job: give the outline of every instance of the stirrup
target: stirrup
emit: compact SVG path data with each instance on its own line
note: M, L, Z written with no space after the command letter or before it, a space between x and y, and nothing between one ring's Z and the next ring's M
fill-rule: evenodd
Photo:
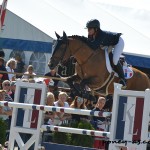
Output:
M127 87L126 82L124 79L120 79L119 83L122 84L122 89L125 89Z

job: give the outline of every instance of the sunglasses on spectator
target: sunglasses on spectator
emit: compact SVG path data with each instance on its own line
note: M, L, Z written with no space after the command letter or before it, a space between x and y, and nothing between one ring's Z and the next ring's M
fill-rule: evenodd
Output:
M10 84L4 84L4 86L10 86Z

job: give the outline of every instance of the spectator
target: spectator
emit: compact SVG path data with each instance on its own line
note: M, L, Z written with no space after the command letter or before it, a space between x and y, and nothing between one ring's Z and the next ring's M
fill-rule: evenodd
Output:
M10 95L11 94L10 81L9 80L5 80L4 82L3 80L2 87L4 91L5 89L6 94L5 92L5 96L4 100L9 102L13 102L13 100ZM10 129L11 121L11 116L10 114L7 120L8 126ZM8 134L7 139L9 136ZM8 110L9 110L9 109L8 108Z
M10 118L8 117L12 115L12 109L7 106L2 107L1 105L0 108L0 118L2 118L3 120L7 120ZM4 90L0 90L0 101L4 101L5 100L5 96L6 92ZM7 123L8 123L8 122L7 121Z
M0 71L6 71L7 72L6 68L4 64L4 60L1 56L0 58ZM6 80L10 79L8 78L8 74L6 73L2 73L0 72L1 83L2 82L5 80Z
M70 107L71 103L72 105L73 99L71 97L68 97L67 101Z
M76 96L74 100L70 106L70 108L83 109L87 109L84 102L84 99L80 97ZM81 115L76 114L72 114L72 120L78 121L79 122L81 118L87 118L87 115L86 117Z
M54 117L54 113L52 112L46 112L45 115L44 124L53 124ZM47 94L46 101L46 105L49 106L54 106L55 98L53 93L49 92Z
M93 101L89 100L84 98L84 101L86 106L88 110L92 110L94 108L95 104L93 104Z
M66 92L60 92L58 97L58 101L54 102L54 105L57 107L64 107L69 108L69 105L66 101L68 96ZM57 125L61 125L62 124L62 120L63 121L70 118L70 115L68 114L63 113L65 112L57 112L54 119L54 124Z
M54 120L55 112L49 112L51 111L45 113L44 124L49 125L53 125ZM47 94L46 101L47 102L45 102L47 106L54 106L54 104L55 98L53 93L49 92ZM44 130L43 135L44 142L48 142L52 141L52 136L49 135L53 132L51 131L45 131ZM45 136L45 134L47 134L48 132L48 136Z
M27 72L23 73L28 75L24 75L23 74L22 79L29 79L27 80L31 79L34 79L34 76L37 74L34 73L34 69L32 65L29 65L27 68Z
M12 58L8 60L6 64L6 68L7 72L11 72L14 73L14 69L16 68L16 64L17 64L15 59L13 58ZM14 81L15 79L15 75L13 74L8 74L9 79L10 81Z
M56 100L58 100L58 93L59 95L58 87L56 86L54 86L54 81L51 79L49 82L48 87L48 91L53 93L55 97Z
M78 96L76 96L74 100L70 106L71 108L82 109L87 109L84 102L84 99Z
M99 97L94 109L92 110L95 111L105 111L103 109L105 105L106 101L107 100L103 97ZM100 124L99 126L98 122L102 122L105 121L105 118L98 117L94 116L93 119L96 124L95 123L95 128L98 129L104 130L105 129L105 125L104 124Z
M2 106L4 107L0 106L0 118L3 118L5 120L10 119L8 117L12 115L12 109L7 106ZM0 101L4 101L5 100L5 96L6 92L4 90L0 90Z
M5 97L5 101L9 101L12 102L13 100L10 95L11 93L10 83L12 83L8 80L4 80L6 81L3 81L2 86L3 90L7 91L6 92Z
M107 131L106 120L106 118L102 117L98 117L94 116L92 122L93 125L96 130L105 131ZM92 110L95 111L104 111L103 109L105 105L106 101L107 100L103 97L99 97L94 109ZM95 137L94 146L94 148L103 149L105 149L105 145L103 141L99 139L103 137Z
M14 98L16 87L16 81L11 81L10 85L10 89L11 91L10 95L14 102Z
M1 107L0 105L0 118L1 118L5 121L8 126L8 129L10 129L11 122L12 108L11 108L7 106ZM4 101L5 100L5 96L6 92L4 90L0 90L0 101ZM8 136L10 135L7 135L6 139L8 140Z
M54 77L60 78L62 77L58 74L57 73L57 68L52 69L54 70L49 70L51 71L47 73L43 76ZM54 86L58 87L58 84L59 80L57 80L53 79L54 82Z
M18 54L15 56L15 59L17 63L17 65L14 71L17 73L23 73L26 68L25 69L25 64L22 60L21 56ZM16 78L22 78L22 75L16 75Z

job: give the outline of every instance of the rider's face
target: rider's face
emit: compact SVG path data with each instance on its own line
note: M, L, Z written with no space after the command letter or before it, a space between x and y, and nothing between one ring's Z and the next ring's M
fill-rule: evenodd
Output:
M93 36L95 33L95 32L94 28L88 28L88 34L89 36Z

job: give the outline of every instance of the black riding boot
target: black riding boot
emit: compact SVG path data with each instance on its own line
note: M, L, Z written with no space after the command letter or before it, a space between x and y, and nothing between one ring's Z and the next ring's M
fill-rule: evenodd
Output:
M120 62L119 61L117 65L115 65L116 72L117 72L120 79L120 82L119 83L123 85L123 88L126 88L126 80L125 80L123 68Z

